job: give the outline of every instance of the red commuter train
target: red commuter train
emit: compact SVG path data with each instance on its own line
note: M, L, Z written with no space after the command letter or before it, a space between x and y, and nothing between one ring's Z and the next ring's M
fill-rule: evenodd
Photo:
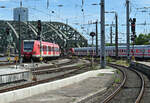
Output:
M23 40L21 47L21 52L23 59L32 59L30 58L35 59L41 58L39 57L42 56L42 58L46 58L59 57L61 52L60 53L60 49L59 45L53 43L47 42L45 42L41 41L41 53L40 50L40 41L36 40Z

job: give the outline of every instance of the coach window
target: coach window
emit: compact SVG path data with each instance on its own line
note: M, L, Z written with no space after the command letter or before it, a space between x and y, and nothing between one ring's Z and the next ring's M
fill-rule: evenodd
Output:
M45 51L45 46L43 46L43 51Z
M45 50L43 51L47 51L47 47L45 45L44 48Z
M46 51L46 46L44 46L44 51Z
M53 47L49 47L51 48L51 51L53 51Z
M38 43L38 48L40 48L40 45Z
M41 47L42 51L44 51L44 46Z
M58 48L55 48L55 51L58 52Z
M52 47L53 51L55 51L55 49L56 48Z
M41 47L41 51L43 51L43 44Z
M49 51L48 46L46 46L47 52Z
M59 48L57 48L57 52L59 52Z
M49 51L51 51L51 47L49 47Z
M56 50L57 53L59 51L57 47Z
M43 51L45 51L45 46L43 46Z
M48 50L51 51L51 49L48 45Z

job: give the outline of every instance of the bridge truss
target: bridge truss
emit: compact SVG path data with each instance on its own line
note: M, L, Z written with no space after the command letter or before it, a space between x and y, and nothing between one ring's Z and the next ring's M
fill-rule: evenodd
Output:
M86 38L76 30L72 27L66 24L59 22L42 22L42 40L44 41L56 43L60 45L61 49L66 49L74 47L86 47L88 44L88 42ZM0 27L0 46L1 50L7 47L9 42L11 45L11 46L17 49L18 49L19 45L19 35L20 33L21 40L33 40L37 39L38 36L37 31L37 21L24 22L20 22L20 24L16 21L0 21L1 26ZM10 35L9 37L6 33L6 28L10 28Z

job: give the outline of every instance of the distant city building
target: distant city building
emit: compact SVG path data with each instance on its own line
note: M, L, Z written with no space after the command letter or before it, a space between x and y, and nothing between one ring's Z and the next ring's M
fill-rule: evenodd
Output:
M14 8L13 13L14 22L15 21L19 21L19 13L20 15L20 21L28 21L28 8L20 7L18 8Z

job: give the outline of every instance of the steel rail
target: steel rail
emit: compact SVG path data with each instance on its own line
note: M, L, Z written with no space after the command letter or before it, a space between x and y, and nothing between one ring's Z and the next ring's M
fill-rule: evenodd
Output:
M53 62L53 65L43 66L45 67L41 66L43 67L38 67L35 69L36 68L31 68L31 69L34 73L36 71L43 70L53 68L57 68L63 66L71 64L78 62L76 61L71 60L71 61L59 64L54 64Z
M69 74L75 73L75 75L77 71L82 70L82 68L84 68L89 65L83 65L83 66L75 68L70 69L71 71L67 73L62 74L57 76L45 79L36 81L32 81L32 82L19 85L10 87L4 89L0 89L0 93L2 93L15 90L24 88L37 85L40 84L45 83L59 79L61 79L67 77L68 77Z
M109 64L109 66L119 69L123 74L123 81L120 85L114 92L101 102L102 103L106 103L110 101L116 94L118 94L121 89L122 87L123 89L123 85L124 86L127 79L127 76L125 72L114 65L113 64Z
M143 75L136 71L137 70L132 69L128 69L129 68L124 66L113 64L107 64L110 66L118 69L123 73L124 77L124 79L127 78L127 77L124 71L120 69L119 68L119 67L124 68L125 68L129 70L133 71L140 77L141 81L141 89L139 94L135 101L135 103L140 103L141 100L144 93L145 83L143 76ZM111 100L112 100L115 95L118 94L121 89L124 85L126 81L127 80L123 80L123 82L121 84L114 92L101 102L102 103L107 103Z
M144 93L145 83L143 75L136 71L136 70L132 70L137 73L141 79L142 84L141 85L141 89L139 95L136 100L135 103L140 103L141 100Z
M133 71L140 77L141 81L141 89L139 94L135 102L136 103L140 103L141 100L144 93L145 83L145 81L143 75L136 70L134 69L129 69L129 70ZM129 67L125 67L120 65L115 65L118 66L128 69L128 68Z

